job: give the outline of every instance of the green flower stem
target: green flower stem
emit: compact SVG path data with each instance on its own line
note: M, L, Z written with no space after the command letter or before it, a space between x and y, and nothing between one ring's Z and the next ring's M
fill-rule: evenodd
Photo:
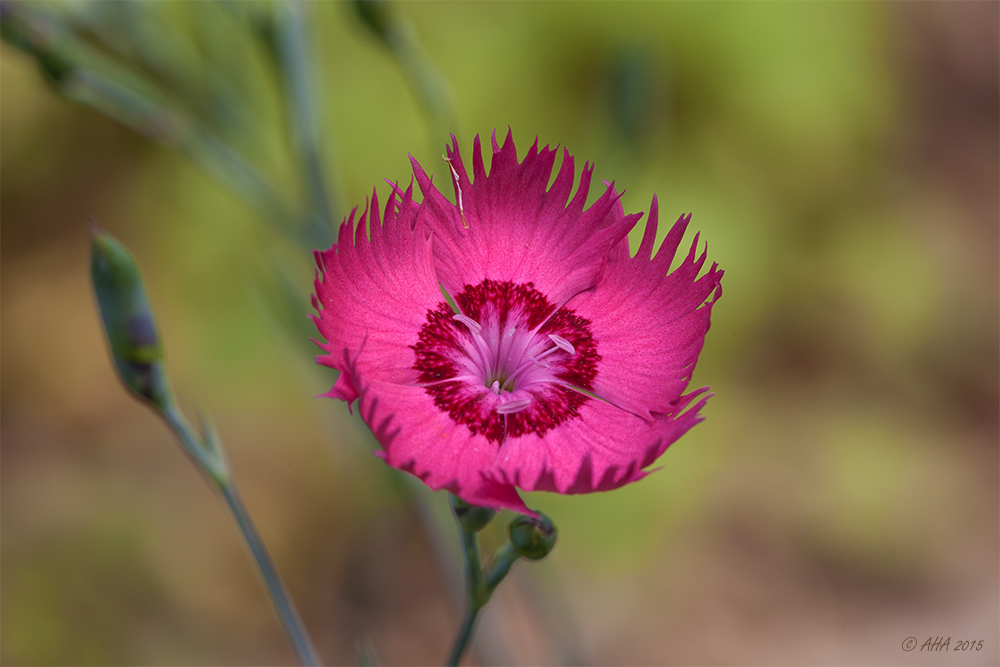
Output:
M486 605L495 589L506 576L514 562L520 557L509 542L504 544L493 557L485 573L482 568L479 551L477 535L475 531L466 529L456 512L456 522L459 528L467 589L467 604L465 617L453 643L445 664L454 667L458 665L472 637L476 619L480 610ZM456 498L452 496L452 506L454 513Z
M521 557L509 542L505 542L501 548L496 553L490 563L485 574L485 587L491 593L507 575L515 561Z
M235 519L265 583L272 602L287 635L302 665L313 667L321 664L318 654L263 542L238 492L219 440L207 420L203 420L204 437L200 440L172 400L159 412L180 441L186 453L205 471L221 492Z
M250 550L265 581L273 603L301 664L308 667L319 666L321 662L301 619L275 567L273 562L244 505L235 485L231 483L219 487L234 515Z
M467 587L473 607L480 608L484 605L480 598L483 582L483 576L480 561L477 536L475 532L469 531L460 527L460 536Z
M464 652L472 636L472 633L479 609L470 605L466 613L465 617L453 644L447 660L445 664L449 667L457 667Z
M234 516L262 576L279 617L302 664L309 666L320 664L317 654L269 555L237 491L221 441L207 416L202 416L200 437L195 431L178 407L171 390L169 380L163 368L164 348L157 332L154 314L145 291L138 265L129 251L113 237L92 223L91 278L113 360L125 387L136 398L147 404L161 416L179 441L183 450L220 490Z
M179 409L171 396L165 406L154 406L180 442L185 452L193 461L196 465L206 472L213 483L221 489L231 483L231 475L228 463L211 427L206 425L204 429L205 437L199 438L183 414Z
M467 596L467 604L465 616L462 624L456 636L445 664L452 667L457 666L471 638L477 616L479 611L486 602L482 599L483 577L480 559L477 536L475 532L466 530L456 516L456 520L459 530L466 582Z

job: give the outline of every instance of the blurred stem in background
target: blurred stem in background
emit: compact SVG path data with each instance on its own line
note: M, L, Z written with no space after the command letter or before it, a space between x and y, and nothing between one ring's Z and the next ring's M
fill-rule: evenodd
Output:
M455 112L451 94L444 78L424 51L415 31L408 21L397 13L393 4L387 0L353 0L352 4L361 18L387 48L399 66L421 105L431 126L430 140L432 151L439 151L443 143L447 143L450 133L458 134Z
M301 236L301 243L306 249L330 247L334 239L334 204L331 200L322 157L323 152L318 117L321 116L315 86L316 75L311 64L317 60L311 57L312 45L305 23L305 15L311 5L298 0L275 3L274 8L278 52L292 129L292 141L302 170L310 205Z
M242 27L247 42L275 62L288 120L289 152L297 163L301 197L289 197L235 145L264 132L239 120L250 117L254 91L239 89L240 78L230 70L241 68L237 54L207 48L170 60L182 39L168 37L183 27L162 25L168 20L155 11L158 3L132 2L86 2L62 5L1 0L0 5L0 38L35 58L46 80L65 99L93 108L149 138L176 148L242 201L283 237L306 252L331 246L342 213L333 194L339 190L329 171L316 82L322 80L309 27L314 5L296 0L261 6L222 2L190 3L195 25L210 34ZM437 151L456 127L454 108L444 79L424 52L412 27L386 0L358 0L351 5L391 53L417 97L432 128L431 143ZM311 345L298 324L284 315L309 312L306 289L288 290L284 270L264 276L270 307L297 345ZM285 264L272 248L265 248L273 265ZM121 24L142 35L122 36ZM219 24L223 16L230 18L226 25Z
M74 33L67 20L41 6L5 1L0 4L0 37L35 58L47 80L59 94L71 101L88 106L126 125L138 133L176 148L247 204L280 232L294 237L294 217L291 206L266 177L201 121L185 111L182 104L169 98L149 77L115 61Z
M263 579L280 620L301 663L310 666L319 665L320 661L312 642L269 554L239 494L222 444L209 419L203 415L201 437L196 434L175 401L164 366L164 352L138 266L130 252L110 235L94 226L92 230L91 276L110 350L121 380L132 395L152 408L169 426L187 455L221 492L235 519Z

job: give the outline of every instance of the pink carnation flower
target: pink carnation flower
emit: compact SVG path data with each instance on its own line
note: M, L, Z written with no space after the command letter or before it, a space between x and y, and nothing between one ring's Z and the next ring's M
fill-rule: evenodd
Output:
M654 196L639 253L630 257L627 235L643 214L625 215L612 183L588 209L584 207L593 171L587 163L573 199L574 161L567 151L552 186L547 189L557 150L533 146L520 163L510 132L502 148L492 139L492 166L487 176L477 136L470 181L454 139L447 152L457 203L446 200L416 161L411 159L424 202L414 202L412 183L405 192L396 186L380 216L377 194L357 223L354 212L340 227L338 243L318 254L314 322L326 341L318 361L341 372L329 395L357 405L381 445L380 455L389 465L416 475L433 489L446 489L470 503L531 514L516 489L579 493L613 489L638 480L667 447L702 419L699 412L709 398L704 388L685 393L710 324L711 307L720 296L722 271L715 265L698 279L707 255L696 256L697 235L685 260L667 274L691 216L681 216L652 257L659 210Z

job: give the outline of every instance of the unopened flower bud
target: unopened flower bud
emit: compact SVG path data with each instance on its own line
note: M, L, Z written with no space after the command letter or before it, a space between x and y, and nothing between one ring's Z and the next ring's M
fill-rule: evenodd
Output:
M171 400L169 387L163 367L163 350L151 308L147 298L137 263L129 251L109 234L94 225L92 231L91 275L111 353L121 380L134 395L163 409Z
M509 526L509 539L512 546L519 555L530 560L538 560L543 558L551 552L557 540L558 530L549 518L541 513L538 519L522 515L514 519Z
M473 533L480 531L483 528L493 519L496 513L495 510L485 507L478 506L467 503L455 495L450 495L451 505L456 518L463 530Z

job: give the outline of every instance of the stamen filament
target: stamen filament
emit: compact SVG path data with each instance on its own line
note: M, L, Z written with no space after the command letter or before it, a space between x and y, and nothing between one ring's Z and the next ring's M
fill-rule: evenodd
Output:
M482 330L482 326L475 320L461 313L453 315L453 319L463 324L469 329L474 347L479 357L478 364L473 360L473 364L477 369L481 370L492 367L491 361L494 356L490 351L490 347L481 334ZM468 346L465 350L469 351Z
M540 360L559 350L569 353L571 355L575 354L575 347L564 338L550 333L549 337L555 345L537 356L533 356L529 353L525 352L523 356L527 357L527 361L523 361L509 378L508 383L513 385L521 374L532 368L532 364L538 365L547 369L552 368L549 364Z

